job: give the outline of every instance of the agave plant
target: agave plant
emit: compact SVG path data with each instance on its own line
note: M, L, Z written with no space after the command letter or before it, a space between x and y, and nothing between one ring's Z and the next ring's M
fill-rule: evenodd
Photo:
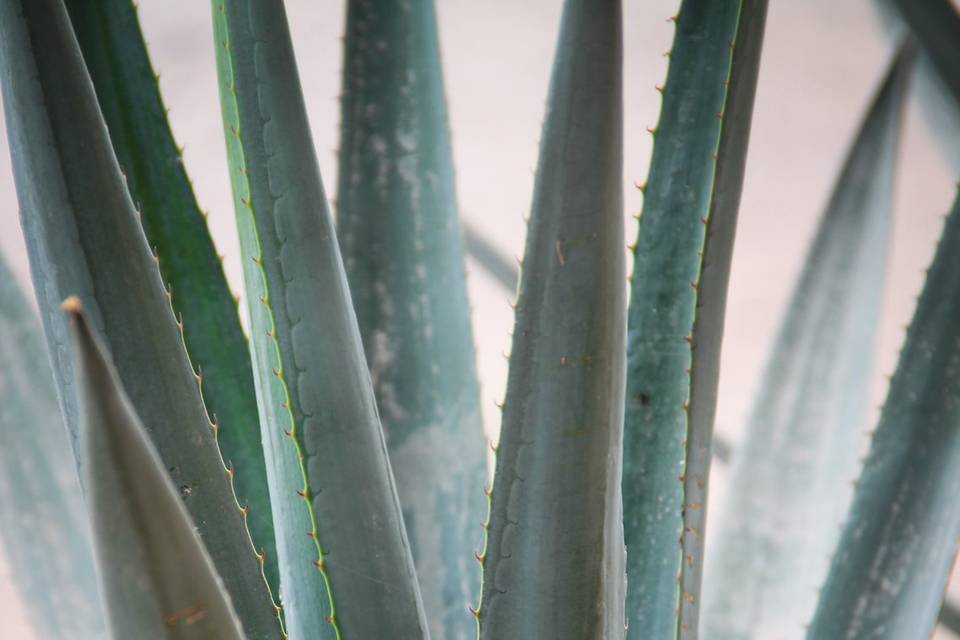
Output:
M26 296L0 270L0 439L0 525L33 625L42 638L633 639L766 638L805 634L810 640L928 637L936 621L960 531L960 514L950 503L960 486L960 335L960 200L949 216L860 478L851 493L877 326L902 111L918 49L926 72L957 88L956 14L947 3L893 3L909 28L847 157L789 307L743 447L735 454L732 492L710 555L703 553L726 293L767 9L765 0L684 0L680 7L637 234L628 286L623 203L622 14L618 0L564 0L520 275L459 223L435 12L431 1L347 0L336 226L320 177L283 0L212 0L222 120L243 263L246 334L170 128L132 2L103 0L0 0L0 78L23 229L49 362ZM463 257L467 249L516 290L515 327L493 482L483 494L487 471Z

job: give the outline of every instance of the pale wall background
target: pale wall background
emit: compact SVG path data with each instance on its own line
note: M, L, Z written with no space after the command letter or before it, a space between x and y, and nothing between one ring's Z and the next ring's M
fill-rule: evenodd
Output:
M735 445L785 301L846 148L891 55L891 43L867 0L840 2L832 0L772 1L770 9L730 290L717 426ZM557 0L437 0L458 176L462 214L512 256L523 249L524 217L530 202L539 131L561 1ZM185 158L236 291L241 291L239 260L220 124L208 3L198 0L140 0L142 21L177 137L186 148ZM953 196L956 176L935 146L935 138L915 102L910 105L896 201L896 219L876 382L877 404L885 392L882 374L890 372L938 233ZM667 18L676 12L678 0L627 0L625 8L625 215L640 211L641 196L631 185L646 178L651 146L645 127L657 123L660 99L653 87L664 80L673 27ZM328 187L335 185L343 2L328 0L288 0L287 4L322 174ZM493 401L503 396L511 319L508 294L469 263L475 330L490 435L497 431ZM28 277L4 132L0 127L0 247L26 285ZM0 639L29 639L11 577L0 564ZM712 510L723 500L724 468L715 465ZM636 233L636 223L628 217L628 239Z

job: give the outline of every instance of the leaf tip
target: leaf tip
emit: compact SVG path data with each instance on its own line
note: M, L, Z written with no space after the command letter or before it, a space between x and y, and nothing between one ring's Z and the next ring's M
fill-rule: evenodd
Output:
M62 310L72 316L77 316L83 312L83 306L78 296L72 295L65 299L61 304Z

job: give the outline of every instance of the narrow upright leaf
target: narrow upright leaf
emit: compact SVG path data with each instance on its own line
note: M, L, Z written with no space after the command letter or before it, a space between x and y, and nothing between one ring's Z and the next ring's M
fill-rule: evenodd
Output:
M853 502L807 637L811 640L894 638L901 640L920 640L931 637L960 537L960 511L955 506L960 487L960 322L960 196L947 220L909 330L869 452L856 487Z
M628 567L627 613L630 638L649 640L693 639L697 637L710 455L727 285L767 6L766 0L683 0L676 22L676 31L658 126L635 250L629 318L623 490Z
M480 571L472 553L481 546L486 502L482 491L487 475L481 415L447 117L433 0L418 0L405 6L392 0L351 0L347 5L338 193L338 235L384 430L432 636L454 640L476 637L476 625L465 607L477 599Z
M251 320L252 353L281 573L281 595L288 631L294 640L321 638L426 638L427 629L409 546L347 283L313 148L283 3L278 0L214 0L213 7L221 100Z
M97 564L113 639L136 638L146 640L240 640L244 637L226 591L163 464L121 387L118 376L83 315L78 298L69 298L63 305L71 318L77 361L76 371L81 413L81 442L84 464L83 469Z
M272 522L250 358L234 298L228 286L220 260L184 168L181 149L175 144L132 0L66 0L66 4L116 154L151 247L157 255L162 277L171 290L173 311L184 321L184 340L192 363L203 374L202 395L208 412L218 424L217 441L226 462L235 468L234 487L239 503L248 507L247 522L255 546L266 551L264 570L275 592L278 582Z
M729 497L708 562L703 630L707 638L799 638L816 605L816 589L822 584L850 495L867 414L873 367L874 340L879 323L902 111L913 61L912 49L904 49L891 67L859 131L822 218L766 369L742 446L738 450L728 490Z
M478 613L481 639L544 638L556 640L624 638L625 571L620 484L625 360L625 253L623 245L622 148L622 11L618 0L566 0L555 55L517 305L513 345L483 563L482 605Z
M107 339L122 382L204 539L251 638L278 638L281 632L259 562L255 554L204 408L197 380L190 363L162 281L123 180L62 0L0 0L0 77L23 228L63 414L75 446L78 432L78 411L67 322L58 305L67 295L79 295L96 330Z
M59 640L91 640L105 638L105 632L88 532L88 526L76 470L56 400L56 394L39 323L4 262L0 259L0 504L4 512L0 520L0 536L4 558L10 567L10 581L20 596L29 620L38 638L55 638Z

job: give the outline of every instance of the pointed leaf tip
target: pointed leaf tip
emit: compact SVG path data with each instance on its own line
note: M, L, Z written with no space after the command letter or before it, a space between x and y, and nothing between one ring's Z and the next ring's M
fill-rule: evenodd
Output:
M71 318L75 318L82 313L82 304L80 300L77 296L70 296L65 299L61 305L61 307Z
M71 319L70 326L75 349L77 385L81 410L81 462L94 541L95 558L112 638L131 637L176 640L200 640L208 638L243 640L244 636L227 593L175 487L123 389L102 343L91 327L77 297L68 297L61 306Z

